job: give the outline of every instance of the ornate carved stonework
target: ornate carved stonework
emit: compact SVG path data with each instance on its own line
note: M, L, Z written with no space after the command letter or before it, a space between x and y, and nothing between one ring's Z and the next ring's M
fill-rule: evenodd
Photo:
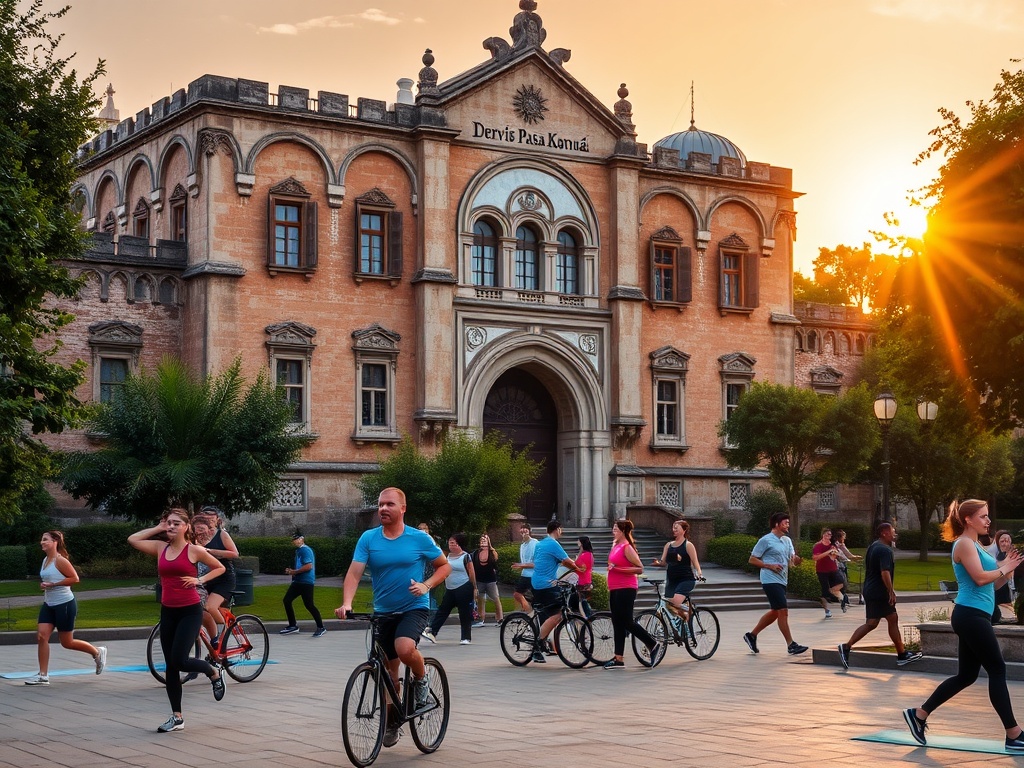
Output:
M438 79L438 73L432 66L435 60L433 55L431 49L426 49L422 59L424 66L419 72L418 81L418 95L423 96L435 96L440 94L440 90L437 85Z
M735 232L720 242L720 247L732 249L737 249L748 250L750 246Z
M487 340L486 330L477 326L471 326L466 328L466 339L467 347L471 350L477 349L484 344Z
M617 119L630 131L634 131L635 127L632 121L632 105L627 99L629 92L625 83L622 83L617 92L620 100L614 104L614 112Z
M839 389L844 374L840 371L830 366L820 366L811 369L810 373L812 389L818 389L832 391Z
M500 59L504 58L510 54L512 49L509 43L501 37L491 37L484 40L482 45L485 49L490 51L493 59Z
M116 227L116 218L113 211L109 211L103 221L101 228L103 232L113 232Z
M351 335L355 342L352 348L362 350L389 350L396 351L401 337L398 333L384 328L376 322L366 328L353 331Z
M719 357L720 366L723 373L748 374L753 377L756 359L744 353L736 352Z
M181 183L176 185L169 199L170 203L174 203L180 201L185 201L187 194Z
M91 324L88 328L90 344L135 346L142 347L143 327L122 321L103 321Z
M318 333L314 328L296 321L285 321L285 322L269 325L264 329L270 338L267 344L297 346L313 346L312 338Z
M663 346L649 354L652 369L659 370L677 372L684 372L688 370L689 355L671 346Z
M632 449L641 435L644 425L625 425L621 424L614 427L614 447L619 450Z
M517 202L522 210L535 211L539 209L543 204L542 202L535 193L531 191L528 191L517 198Z
M533 125L544 120L544 113L548 111L546 104L547 100L539 89L531 84L519 86L513 99L513 107L518 117L528 124Z
M397 205L383 191L376 187L354 199L358 202L369 205L393 208Z
M211 156L222 150L231 157L234 153L230 136L227 132L210 129L204 129L199 132L198 138L199 142L199 149L201 153L207 156Z
M670 226L665 226L652 235L652 240L671 241L675 241L682 242L682 239L678 233Z
M513 48L538 47L544 42L547 33L543 26L543 22L540 16L535 13L537 6L536 0L520 0L519 6L522 11L515 16L512 27L508 30L513 42Z
M133 211L133 217L145 217L149 215L150 209L148 204L145 199L140 197Z
M299 197L311 197L311 195L306 189L302 183L293 177L289 177L270 188L270 194L275 195L283 195Z
M580 336L578 343L579 347L585 354L593 355L597 353L597 346L598 344L596 335L590 334L585 334Z
M564 63L570 60L571 56L571 49L557 48L549 52L549 58L559 66L564 66Z

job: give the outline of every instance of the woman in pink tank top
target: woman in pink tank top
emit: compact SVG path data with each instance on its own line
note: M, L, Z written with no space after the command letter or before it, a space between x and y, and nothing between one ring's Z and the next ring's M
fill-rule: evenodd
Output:
M182 694L181 671L205 674L211 681L215 700L220 701L225 693L224 676L219 668L202 659L192 657L190 652L198 637L202 621L203 609L197 587L223 574L225 566L202 547L195 544L188 512L181 508L171 508L163 516L159 525L132 534L127 540L133 547L157 558L161 589L160 643L166 663L165 677L167 694L172 710L170 718L157 728L158 732L184 730L181 706ZM198 576L196 562L202 562L208 569L203 577Z
M632 535L633 525L631 521L623 519L615 522L612 529L613 545L608 558L608 577L609 601L614 633L614 658L604 665L606 669L624 668L624 651L627 634L632 633L648 647L651 659L656 659L661 650L660 644L633 618L633 610L638 587L637 575L643 571L642 563L636 550Z

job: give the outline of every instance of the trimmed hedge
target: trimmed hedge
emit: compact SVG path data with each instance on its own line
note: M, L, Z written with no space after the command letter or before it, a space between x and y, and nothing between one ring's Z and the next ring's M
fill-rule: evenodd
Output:
M724 567L740 569L755 575L760 571L749 563L750 554L759 537L735 534L716 538L708 542L706 560ZM787 593L798 597L816 600L820 594L820 588L811 554L812 542L798 542L796 546L797 552L803 559L801 565L790 567Z
M152 577L155 579L157 575L157 563L155 558L141 552L133 551L128 557L120 559L102 558L94 559L86 565L77 569L81 578L104 579L128 579Z
M65 530L65 542L73 563L86 565L96 560L124 560L133 556L136 552L127 541L128 536L140 529L134 524L125 522L111 522L76 526Z
M0 546L0 579L9 580L19 580L24 579L29 575L28 568L28 556L27 547L22 545Z
M514 585L518 581L521 571L512 569L511 565L519 561L519 544L503 544L495 547L498 553L498 581L507 585ZM609 597L606 578L601 574L593 573L593 589L588 601L594 610L609 610Z
M295 549L289 537L251 537L253 538L234 539L241 555L258 558L260 572L267 574L283 574L285 569L293 566ZM318 576L329 577L345 574L351 562L358 536L348 536L338 539L320 536L308 536L305 541L313 549L316 559L316 571Z
M899 529L897 542L896 546L901 550L908 551L916 551L920 550L921 532L917 530L911 530ZM928 537L928 550L935 551L950 552L952 548L952 542L946 542L941 539L941 526L934 522L929 524L927 533Z

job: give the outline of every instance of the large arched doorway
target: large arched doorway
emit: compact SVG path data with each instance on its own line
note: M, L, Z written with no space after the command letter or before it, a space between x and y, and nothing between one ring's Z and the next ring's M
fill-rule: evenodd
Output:
M522 500L521 511L531 523L546 523L557 511L558 498L557 489L557 412L555 404L547 389L535 377L523 370L513 368L500 376L489 391L485 402L483 414L483 427L485 434L495 430L508 439L517 452L531 445L529 455L532 460L543 463L541 474L534 483L534 490Z

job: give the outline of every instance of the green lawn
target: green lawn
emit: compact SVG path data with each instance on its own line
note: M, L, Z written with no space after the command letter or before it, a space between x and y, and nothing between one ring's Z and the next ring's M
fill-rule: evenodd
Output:
M73 589L76 593L102 589L121 588L148 585L152 586L154 582L154 577L124 580L112 579L87 579L74 585ZM41 595L42 591L39 587L39 579L27 579L22 581L6 581L0 582L0 599L8 597Z
M895 587L897 592L938 591L940 580L954 580L951 558L947 555L933 556L926 562L922 562L917 559L900 559L896 560L895 577ZM860 577L851 568L850 577L854 584L859 583ZM858 554L863 554L863 550L851 550Z

